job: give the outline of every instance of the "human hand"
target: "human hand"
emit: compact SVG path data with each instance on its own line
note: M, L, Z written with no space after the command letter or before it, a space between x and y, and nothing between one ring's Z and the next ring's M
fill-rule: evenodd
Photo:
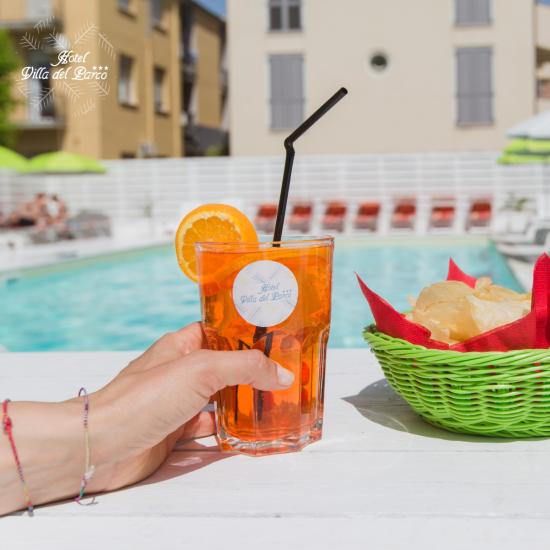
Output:
M235 351L210 351L205 348L204 334L199 323L194 323L177 332L165 335L138 358L130 363L113 381L90 397L90 431L92 435L92 460L101 465L89 486L89 491L103 491L112 490L144 479L159 467L179 440L211 435L216 430L213 413L201 411L213 395L226 386L248 384L260 390L286 389L293 383L293 374L280 366L257 350Z

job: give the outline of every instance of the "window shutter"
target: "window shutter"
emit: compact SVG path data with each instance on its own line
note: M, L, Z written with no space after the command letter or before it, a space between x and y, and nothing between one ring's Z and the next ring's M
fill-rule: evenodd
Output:
M290 129L300 124L303 120L303 57L299 55L272 55L270 59L270 80L271 102L271 128L276 129Z
M455 20L457 25L477 25L490 24L491 18L491 0L455 0Z
M493 121L492 61L492 48L459 48L457 52L457 98L458 124L487 124Z
M469 0L455 0L455 21L457 25L463 24L467 21L468 17L468 10Z
M490 0L470 0L471 6L471 12L472 22L479 24L486 24L490 23Z

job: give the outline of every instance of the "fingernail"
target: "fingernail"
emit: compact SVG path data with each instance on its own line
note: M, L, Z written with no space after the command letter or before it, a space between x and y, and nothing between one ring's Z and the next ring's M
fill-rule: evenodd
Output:
M290 371L286 369L279 365L277 365L277 373L278 381L281 386L289 386L293 384L294 378L294 374Z

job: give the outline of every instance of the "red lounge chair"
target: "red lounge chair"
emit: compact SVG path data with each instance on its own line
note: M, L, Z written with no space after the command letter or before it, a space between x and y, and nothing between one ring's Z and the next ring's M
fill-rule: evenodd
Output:
M295 204L293 207L289 222L289 230L299 231L303 233L307 233L310 229L311 225L312 209L312 204Z
M380 214L380 204L376 202L372 202L370 203L362 203L359 205L354 224L355 229L374 231L377 230L379 214Z
M322 226L324 230L330 230L339 232L343 232L347 210L347 204L340 202L332 202L327 205L322 222Z
M274 231L277 212L277 205L272 203L266 203L259 206L255 219L255 224L258 231L262 233L270 234Z
M416 213L416 206L415 202L409 201L401 201L396 204L392 217L392 227L396 229L413 229Z
M442 198L436 199L435 197L432 201L432 206L430 218L430 227L435 228L451 228L454 224L456 210L453 198Z
M492 215L492 206L489 200L484 199L482 200L476 200L472 202L469 213L467 223L468 227L488 227L491 221Z

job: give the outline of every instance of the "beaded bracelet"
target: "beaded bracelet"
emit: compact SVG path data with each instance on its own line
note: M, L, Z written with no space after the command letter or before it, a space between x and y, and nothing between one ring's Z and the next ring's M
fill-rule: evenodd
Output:
M81 501L84 495L88 483L93 477L95 470L95 466L91 464L91 456L89 434L88 424L89 410L89 399L87 391L83 386L79 391L78 397L84 396L84 430L85 452L85 469L84 474L81 480L79 494L75 499L76 503L83 505ZM94 499L86 505L93 504L95 499Z
M3 401L2 408L2 419L3 431L8 438L14 458L21 483L26 502L27 509L30 516L34 516L34 508L32 503L28 486L25 479L22 467L13 436L13 423L8 414L8 404L11 400L7 399Z

